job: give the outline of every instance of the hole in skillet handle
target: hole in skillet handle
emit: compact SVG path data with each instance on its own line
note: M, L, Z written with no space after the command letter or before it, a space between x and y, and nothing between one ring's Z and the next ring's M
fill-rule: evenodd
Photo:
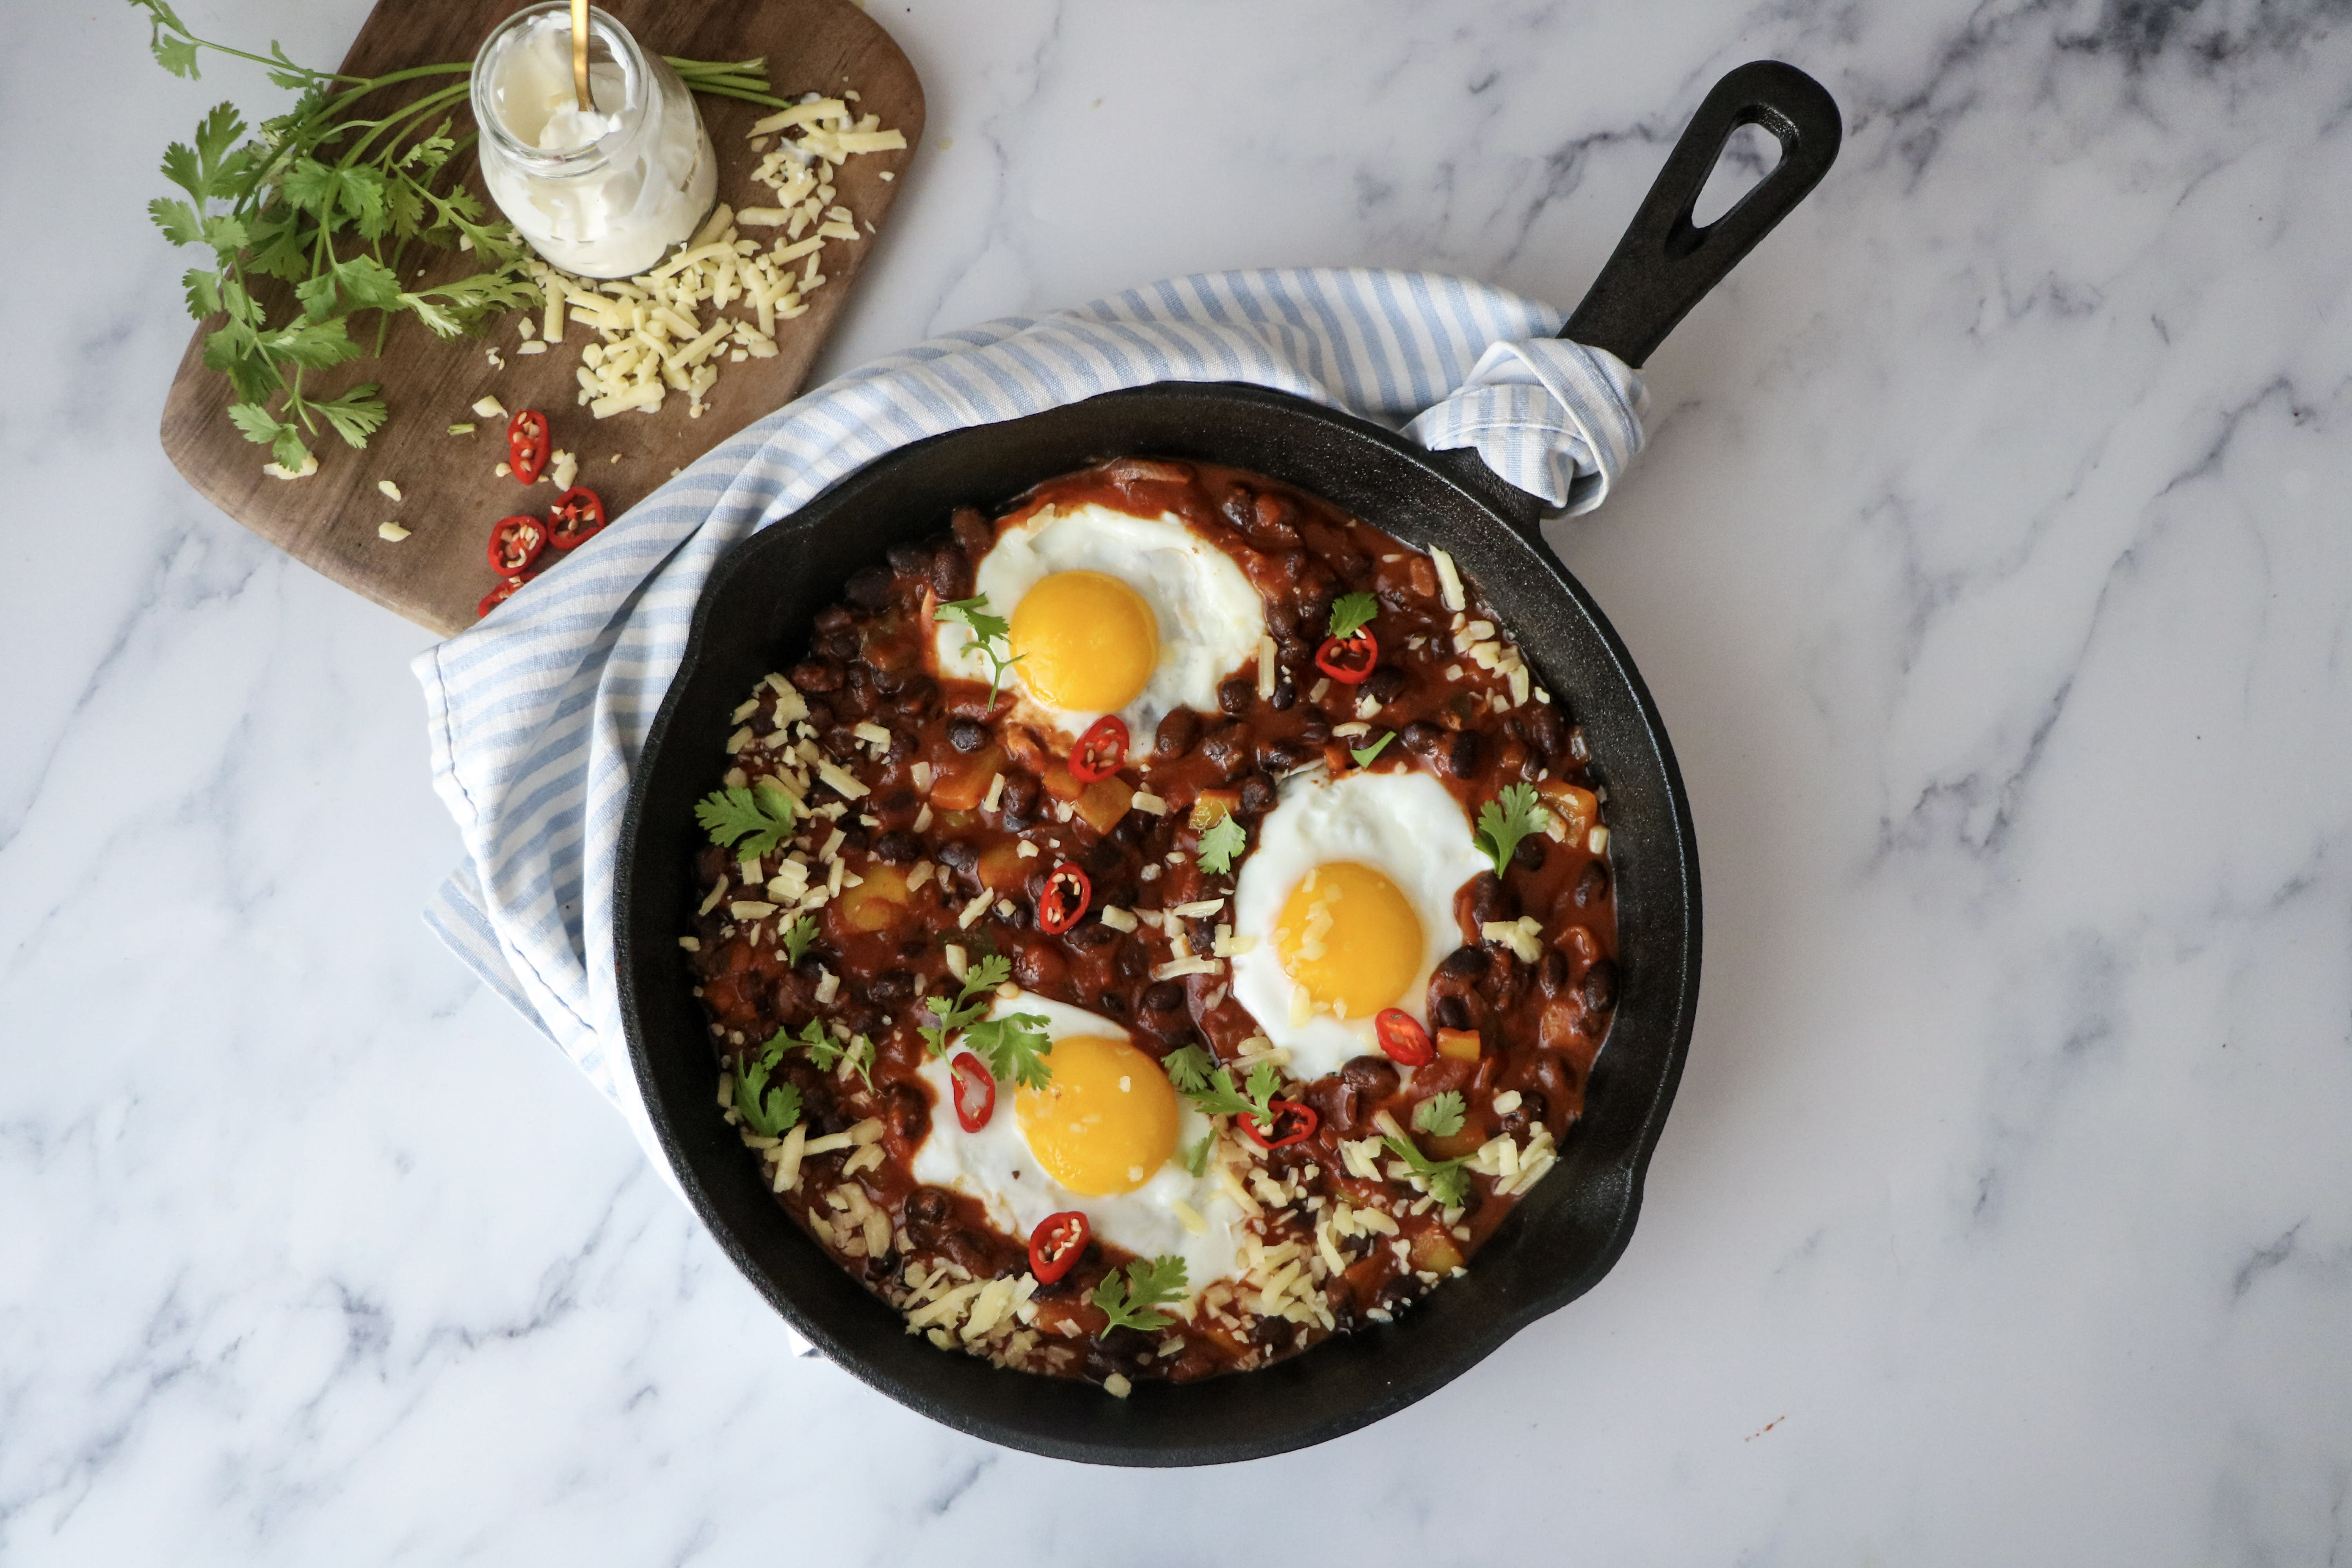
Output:
M1827 90L1803 71L1782 62L1763 59L1738 67L1718 80L1696 111L1610 258L1559 335L1607 351L1638 369L1688 311L1812 190L1833 163L1842 141L1842 116ZM1760 127L1779 143L1779 161L1718 217L1702 226L1692 216L1734 132L1748 124ZM1472 490L1549 552L1540 531L1541 502L1497 478L1472 449L1432 454Z

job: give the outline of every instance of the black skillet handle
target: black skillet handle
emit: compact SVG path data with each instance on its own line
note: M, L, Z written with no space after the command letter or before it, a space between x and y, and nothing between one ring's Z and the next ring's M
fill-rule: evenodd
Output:
M1798 205L1832 166L1842 141L1842 119L1831 94L1804 72L1780 61L1758 60L1737 68L1716 83L1684 132L1618 247L1559 335L1608 352L1639 368L1685 315L1781 219ZM1704 228L1693 226L1692 212L1732 132L1750 123L1762 125L1780 144L1781 159L1771 172L1726 213Z

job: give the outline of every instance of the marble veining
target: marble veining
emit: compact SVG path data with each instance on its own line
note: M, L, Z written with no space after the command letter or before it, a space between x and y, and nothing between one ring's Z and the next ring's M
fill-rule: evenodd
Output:
M1846 150L1827 183L1653 359L1651 446L1606 508L1554 536L1636 655L1674 732L1700 825L1709 919L1701 1023L1631 1251L1601 1287L1409 1413L1322 1448L1216 1473L1097 1473L984 1447L803 1360L585 1084L441 953L415 914L457 850L430 791L409 657L425 636L284 561L195 500L156 448L162 394L184 341L173 256L144 222L157 154L221 96L267 102L257 72L164 78L125 6L14 6L0 97L15 244L0 303L16 394L0 405L0 652L15 670L0 756L0 1562L34 1563L608 1563L1217 1560L1258 1528L1338 1552L1451 1561L2321 1563L2352 1559L2352 7L2338 0L1661 0L1656 4L876 4L929 88L931 135L825 364L835 371L935 331L1203 268L1346 262L1448 268L1572 304L1706 85L1741 59L1775 55L1819 75L1846 110ZM360 22L362 0L184 0L198 31L331 60Z

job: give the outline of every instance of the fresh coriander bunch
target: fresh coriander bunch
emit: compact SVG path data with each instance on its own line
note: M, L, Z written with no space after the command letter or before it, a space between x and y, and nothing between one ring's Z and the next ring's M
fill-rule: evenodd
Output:
M476 331L494 315L541 301L528 271L529 248L458 180L477 132L458 128L470 88L470 61L418 66L368 79L320 71L295 63L274 40L263 56L194 36L165 0L128 0L150 20L152 54L172 74L195 80L203 50L264 65L273 83L298 95L287 111L261 121L256 135L233 104L220 103L203 119L191 143L173 142L163 159L163 174L184 194L151 202L150 215L172 243L211 251L211 265L193 267L182 279L188 310L197 321L221 321L205 342L205 365L227 376L237 397L228 415L249 441L269 447L279 478L301 477L318 467L309 443L326 430L362 448L389 416L378 383L357 384L328 397L312 394L310 377L381 350L393 320L405 312L443 339ZM761 60L715 63L671 59L691 90L776 106ZM481 269L446 284L408 289L415 250L469 252ZM429 85L407 102L387 108L378 95L415 81ZM372 348L353 333L373 313Z

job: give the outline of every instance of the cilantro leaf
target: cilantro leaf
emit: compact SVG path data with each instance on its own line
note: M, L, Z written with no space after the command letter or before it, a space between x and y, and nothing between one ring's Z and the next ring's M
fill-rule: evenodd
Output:
M956 1000L937 996L926 998L926 1005L939 1022L919 1026L931 1057L946 1056L950 1037L961 1032L962 1044L986 1063L994 1078L1040 1089L1052 1080L1050 1069L1043 1058L1052 1049L1046 1019L1035 1014L1020 1014L986 1021L992 993L1011 976L1010 961L994 953L970 965Z
M262 405L253 403L237 403L230 405L227 411L230 419L250 442L262 445L272 444L286 426Z
M273 458L282 468L298 472L312 468L316 460L301 440L297 427L290 423L280 426L278 434L272 444Z
M792 796L775 784L763 779L754 787L733 786L713 793L696 804L696 817L718 847L730 847L739 858L751 858L768 852L791 837L798 811Z
M822 1022L813 1017L794 1040L820 1071L830 1072L845 1060L850 1069L863 1078L869 1091L873 1089L870 1074L875 1056L875 1046L866 1035L856 1035L845 1044L827 1035ZM780 1030L777 1038L785 1037Z
M352 387L333 399L311 403L308 405L319 412L352 447L364 448L368 437L382 426L387 416L387 408L380 395L380 384L370 383Z
M1271 1129L1276 1118L1270 1103L1282 1085L1280 1071L1271 1061L1262 1061L1251 1071L1244 1088L1236 1089L1230 1068L1220 1067L1200 1077L1197 1070L1208 1059L1205 1052L1200 1052L1197 1062L1186 1063L1187 1076L1198 1076L1197 1087L1175 1086L1206 1115L1246 1116L1261 1129Z
M1091 1294L1092 1302L1105 1312L1111 1327L1124 1326L1148 1331L1162 1331L1173 1320L1161 1309L1183 1297L1187 1283L1186 1267L1181 1256L1164 1255L1147 1260L1138 1258L1128 1264L1123 1276L1116 1271L1105 1278Z
M151 218L169 241L177 247L201 242L203 237L203 222L188 202L158 197L151 201L148 209Z
M1457 1091L1446 1091L1417 1103L1411 1121L1415 1131L1437 1137L1450 1137L1460 1131L1465 1121L1465 1110L1463 1095Z
M1328 621L1328 636L1345 640L1376 617L1380 608L1378 600L1371 593L1360 591L1342 595L1334 602Z
M1504 788L1498 801L1489 801L1480 811L1473 844L1492 861L1498 878L1506 873L1517 846L1532 833L1541 830L1549 820L1549 814L1538 802L1537 792L1532 784L1518 783Z
M1449 1207L1460 1206L1466 1202L1469 1190L1467 1176L1463 1168L1468 1157L1446 1161L1433 1161L1424 1156L1409 1139L1389 1134L1382 1139L1384 1145L1408 1166L1413 1174L1423 1179L1430 1193L1442 1204Z
M780 935L788 963L796 965L816 935L815 921L812 916L803 915L793 921Z
M1188 1173L1197 1178L1203 1175L1214 1135L1211 1133L1205 1135L1183 1152L1181 1158Z
M188 311L193 319L201 321L221 310L218 273L199 268L191 269L184 275L183 283Z
M1206 1089L1213 1059L1200 1044L1189 1044L1176 1049L1161 1059L1160 1065L1172 1086L1182 1093L1195 1096Z
M734 1090L734 1107L745 1124L762 1136L780 1137L799 1120L802 1109L799 1089L788 1082L771 1086L770 1079L792 1038L781 1028L760 1050L758 1056L745 1059L739 1067Z
M1349 754L1359 767L1368 767L1395 738L1395 731L1385 732L1377 742L1368 747L1360 749L1350 748Z
M1246 849L1247 831L1230 815L1222 817L1201 836L1198 860L1202 868L1214 874L1224 874L1232 871L1234 861Z
M1011 656L1009 641L1010 623L1005 617L991 613L985 593L962 600L945 602L939 606L935 619L962 626L971 634L975 647L991 663L992 671L990 700L992 704L1010 668L1026 656Z
M262 351L307 369L323 369L356 357L363 351L350 336L343 317L325 321L298 322L260 339Z

